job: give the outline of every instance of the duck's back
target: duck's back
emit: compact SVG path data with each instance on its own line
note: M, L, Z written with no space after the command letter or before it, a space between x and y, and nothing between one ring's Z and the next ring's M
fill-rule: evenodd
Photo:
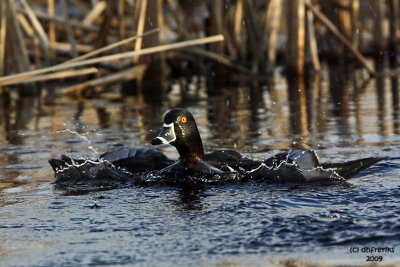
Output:
M205 155L205 161L210 164L217 168L225 171L238 170L240 169L249 171L260 166L261 162L259 161L252 160L243 156L237 152L233 150L219 150L206 154Z
M109 152L107 152L100 156L101 159L106 160L121 168L123 168L132 173L144 172L145 171L159 170L171 165L174 161L165 156L163 153L157 150L149 148L132 148L130 149L120 149Z

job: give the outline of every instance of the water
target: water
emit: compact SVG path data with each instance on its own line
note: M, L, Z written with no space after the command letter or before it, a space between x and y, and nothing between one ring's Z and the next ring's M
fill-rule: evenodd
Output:
M24 99L1 106L0 133L0 266L36 265L40 266L63 265L116 265L135 264L145 266L217 266L235 264L241 266L287 265L291 263L368 264L368 255L381 256L384 264L400 263L400 160L399 156L400 136L398 105L393 106L391 99L391 79L384 78L383 101L378 95L376 86L380 84L373 80L360 89L359 82L340 81L343 87L347 88L340 101L334 101L333 84L326 71L321 79L308 86L316 95L307 98L306 113L294 109L288 102L286 82L276 75L275 85L268 85L268 90L256 90L257 86L246 84L233 88L222 89L216 96L206 98L203 86L199 92L190 92L190 101L172 93L159 107L147 104L138 97L119 98L117 94L109 94L102 99L84 100L80 101L66 98ZM163 112L177 106L190 108L196 118L206 151L224 148L234 149L251 158L261 159L292 148L315 148L322 161L343 161L370 156L390 156L391 158L365 171L345 184L255 184L208 186L194 190L162 186L138 187L124 187L111 190L95 190L76 195L54 188L53 172L46 160L65 154L76 157L95 157L104 152L121 147L151 147L150 142L160 131ZM395 248L374 254L364 253L361 249L374 247ZM178 158L174 148L161 148L170 158Z

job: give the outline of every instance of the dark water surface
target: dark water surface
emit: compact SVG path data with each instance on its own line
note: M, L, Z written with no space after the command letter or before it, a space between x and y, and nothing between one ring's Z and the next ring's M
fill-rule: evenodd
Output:
M253 84L221 89L216 96L207 97L204 86L195 86L184 99L173 90L160 106L148 103L138 96L121 98L111 93L101 100L80 100L64 98L24 99L7 104L2 103L0 125L0 266L37 265L41 266L60 265L113 265L136 264L144 266L223 266L231 264L264 266L279 265L286 261L337 264L368 264L367 256L382 256L382 264L400 263L400 118L398 102L392 99L393 89L398 90L396 81L385 78L380 82L373 80L364 84L355 73L352 79L336 80L327 73L307 85L307 94L299 97L300 103L288 102L287 82L277 75L274 85L265 86ZM188 107L194 114L207 151L224 148L233 148L249 157L261 159L291 148L315 148L322 161L342 161L371 156L387 156L391 158L365 171L345 184L322 185L318 184L254 184L211 186L196 190L167 187L132 187L101 191L97 190L74 195L53 188L53 173L46 160L64 153L73 157L96 156L103 152L122 147L151 147L150 140L159 133L163 113L171 107ZM173 148L161 148L169 157L176 158L177 154ZM369 254L364 249L374 247L386 250Z

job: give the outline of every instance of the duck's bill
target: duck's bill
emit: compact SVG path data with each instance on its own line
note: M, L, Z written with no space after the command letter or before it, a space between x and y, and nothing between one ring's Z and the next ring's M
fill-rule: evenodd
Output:
M151 144L154 145L164 144L168 144L176 140L176 136L175 134L174 127L173 123L169 124L166 124L164 123L161 133L155 138L152 140Z

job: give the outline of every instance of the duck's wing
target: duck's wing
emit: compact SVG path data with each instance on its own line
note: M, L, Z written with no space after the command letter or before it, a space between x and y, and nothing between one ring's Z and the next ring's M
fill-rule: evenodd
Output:
M56 173L68 168L71 166L75 165L79 165L83 164L86 160L80 159L74 159L65 155L61 155L60 159L53 158L49 160L49 163L54 171Z
M50 159L49 162L55 173L56 181L59 182L77 181L84 180L117 180L119 181L128 179L132 174L147 171L159 170L173 163L173 161L169 159L162 153L154 149L142 148L134 148L130 149L120 149L102 154L98 159L74 159L63 154L60 159Z
M315 151L311 150L295 150L278 154L264 161L265 164L269 170L268 175L274 180L282 182L289 181L302 181L309 182L325 180L346 180L354 176L363 170L380 161L386 159L385 157L373 157L360 159L342 163L320 163Z
M263 161L265 166L264 169L265 176L270 180L276 182L309 182L319 180L330 179L334 175L334 171L321 170L319 160L315 152L311 150L290 150L292 151L280 153Z
M304 170L309 169L316 168L320 165L319 160L314 150L290 150L292 151L280 153L268 159L264 160L264 164L275 167L280 165L284 163L297 165L298 168Z
M348 179L356 175L362 171L375 164L379 162L388 158L389 157L368 157L370 158L366 158L355 160L350 161L342 163L325 163L321 164L322 168L325 169L334 169L338 174L346 179Z
M55 182L59 185L63 184L70 185L77 184L84 181L90 181L94 184L104 185L106 180L112 182L116 181L120 182L124 182L128 180L131 174L125 170L121 168L116 167L111 163L107 161L98 159L93 160L91 159L74 159L63 154L60 159L50 159L49 162L53 169L55 173Z

